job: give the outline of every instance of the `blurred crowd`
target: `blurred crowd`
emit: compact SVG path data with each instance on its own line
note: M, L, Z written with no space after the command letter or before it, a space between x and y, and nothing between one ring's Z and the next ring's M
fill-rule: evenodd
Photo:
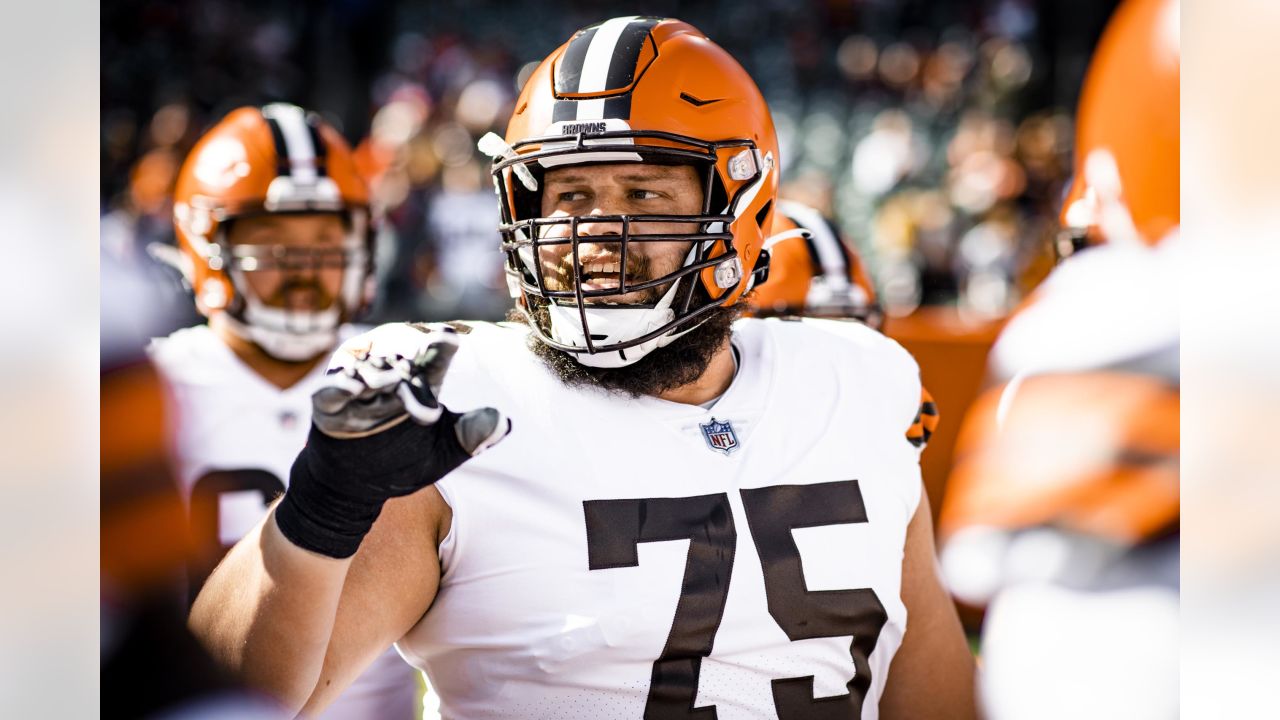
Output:
M117 3L103 10L101 206L103 252L164 279L180 295L179 278L151 260L173 246L170 195L180 161L200 133L234 106L284 99L317 109L351 141L384 219L375 253L380 292L369 320L499 318L507 306L486 158L475 149L476 139L491 130L502 134L515 94L552 43L591 21L627 10L607 3L383 2L294 3L199 0L178 5L141 1ZM1050 243L1071 166L1072 111L1090 51L1114 1L992 0L965 4L865 0L863 2L655 2L649 12L682 16L718 39L753 74L770 104L782 145L784 196L803 202L831 217L867 261L889 316L907 315L921 305L953 305L981 317L1002 317L1047 273L1052 261Z

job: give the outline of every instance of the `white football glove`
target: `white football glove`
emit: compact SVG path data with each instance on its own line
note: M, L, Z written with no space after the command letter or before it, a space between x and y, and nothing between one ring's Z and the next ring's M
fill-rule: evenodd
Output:
M331 364L325 385L313 394L313 427L291 470L289 489L275 510L275 522L283 534L297 546L333 558L353 556L388 500L412 494L440 480L472 457L498 442L510 431L510 422L495 408L481 408L459 415L442 406L436 398L457 346L457 332L447 325L413 325L400 323L384 325L342 344Z
M331 360L325 386L313 394L313 421L318 429L331 437L345 439L365 437L383 431L409 418L420 425L429 426L439 421L442 408L437 399L448 368L457 349L458 333L453 327L441 323L428 324L392 323L383 325L344 342ZM472 456L500 441L507 433L511 424L496 409L485 408L462 414L455 428L460 443Z

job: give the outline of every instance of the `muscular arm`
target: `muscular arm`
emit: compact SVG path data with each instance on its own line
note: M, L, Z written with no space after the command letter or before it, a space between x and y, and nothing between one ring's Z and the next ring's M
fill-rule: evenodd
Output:
M371 663L393 643L401 639L425 613L436 595L440 576L438 544L448 532L451 512L437 490L433 487L389 502L355 557L342 592L337 616L318 681L303 710L308 715L317 715L330 703Z
M976 718L975 693L975 663L969 651L952 600L940 583L936 570L936 559L928 498L924 493L909 527L904 551L902 597L908 611L908 623L903 642L892 662L884 695L880 702L880 716L888 720L907 718L913 720Z
M251 684L282 700L290 708L299 708L316 682L336 614L338 601L351 561L325 557L296 547L281 534L274 521L274 510L231 549L206 582L193 605L188 624L216 660Z
M292 468L288 492L259 527L232 549L198 596L189 622L193 631L226 666L295 709L323 707L424 613L436 594L439 578L437 543L451 518L439 492L429 487L471 458L504 438L512 425L498 410L483 407L458 415L435 399L457 348L457 332L453 327L391 323L347 341L335 353L323 386L313 394L312 429Z
M205 584L192 609L189 625L215 657L250 684L280 699L290 710L316 711L334 699L376 657L404 634L429 606L436 592L439 574L436 540L446 507L436 490L429 488L406 497L390 500L355 556L341 561L298 548L281 534L272 514L234 547Z

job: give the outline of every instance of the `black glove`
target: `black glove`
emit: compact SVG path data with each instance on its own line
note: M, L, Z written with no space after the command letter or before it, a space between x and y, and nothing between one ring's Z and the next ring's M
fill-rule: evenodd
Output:
M510 422L494 408L482 408L458 415L437 402L438 391L457 348L457 333L447 325L414 325L398 323L380 326L341 345L329 367L326 385L313 394L313 424L306 445L292 466L289 489L275 511L276 522L284 535L297 546L331 557L346 558L354 554L388 499L413 493L441 479L471 457L500 441L510 431Z

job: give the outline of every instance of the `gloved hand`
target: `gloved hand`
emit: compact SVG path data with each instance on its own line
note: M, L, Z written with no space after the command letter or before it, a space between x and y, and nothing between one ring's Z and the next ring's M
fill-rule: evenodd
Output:
M331 361L325 385L313 394L313 425L306 445L292 466L289 488L274 514L281 532L297 546L334 558L353 556L389 498L411 494L438 481L465 461L500 441L510 430L510 421L494 408L482 408L462 414L452 412L437 401L439 390L457 347L457 332L446 324L386 324L343 343Z

